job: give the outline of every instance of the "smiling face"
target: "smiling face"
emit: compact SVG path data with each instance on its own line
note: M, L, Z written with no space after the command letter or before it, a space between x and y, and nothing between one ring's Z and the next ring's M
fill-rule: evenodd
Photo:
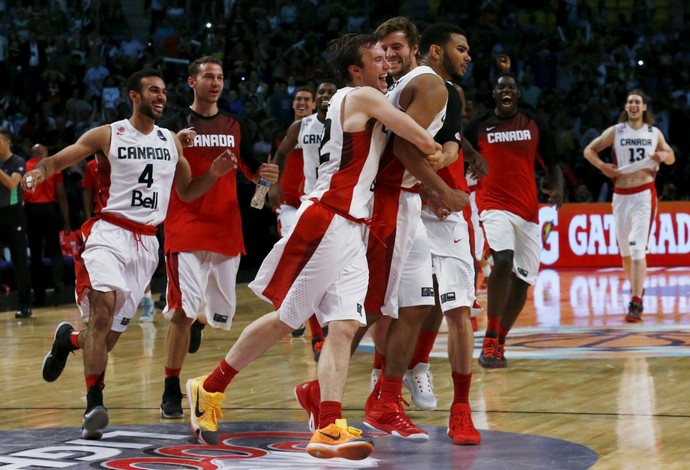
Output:
M496 107L495 112L497 116L508 117L515 115L517 113L518 103L521 94L514 77L505 75L499 78L497 83L494 87L493 91L493 95Z
M134 91L130 91L131 97L134 105L140 114L149 118L155 121L161 118L167 101L166 89L165 84L161 78L154 76L150 76L141 78L141 93Z
M644 113L647 109L647 105L644 100L640 95L630 94L627 98L627 100L624 108L628 115L628 120L632 122L641 121L643 120Z
M360 49L360 55L363 66L351 65L350 70L355 86L370 86L378 89L384 93L388 88L386 77L390 69L390 65L385 57L385 53L379 43L378 43L369 48L364 47Z
M337 91L337 87L334 83L328 82L322 82L318 87L316 93L316 106L317 112L325 116L328 110L328 107L330 100Z
M394 31L381 38L380 44L385 54L386 59L390 65L390 73L395 80L399 79L410 71L416 65L416 55L418 51L418 46L410 47L408 39L404 31Z
M295 119L300 119L307 116L312 114L315 108L315 104L313 94L309 91L304 90L296 92L292 105L294 113Z

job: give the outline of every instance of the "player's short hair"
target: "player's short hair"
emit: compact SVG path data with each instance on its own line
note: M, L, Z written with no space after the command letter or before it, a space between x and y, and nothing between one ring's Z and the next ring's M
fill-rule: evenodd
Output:
M377 27L374 33L379 40L391 33L401 31L405 34L410 48L413 48L419 45L421 36L417 27L411 20L403 16L397 16L389 19Z
M460 27L456 25L448 23L435 23L425 29L422 33L420 41L420 53L422 56L427 55L432 44L443 47L451 40L451 34L458 34L466 37L465 31Z
M337 83L335 79L328 77L329 78L324 78L318 79L316 83L317 83L316 89L318 90L318 89L322 84L327 83L334 84L337 88Z
M499 83L500 79L505 77L508 78L512 79L516 84L519 89L519 83L517 77L513 74L509 72L502 72L495 78L493 86L496 87Z
M9 129L2 127L0 127L0 136L2 136L6 138L7 140L12 141L12 134Z
M378 41L377 37L373 34L347 33L329 42L328 47L328 51L331 55L329 64L337 80L339 81L338 85L349 82L351 78L349 71L349 66L354 65L360 67L364 66L362 58L362 51L374 47Z
M311 94L312 100L315 100L315 91L312 87L308 86L304 85L306 86L300 86L296 88L295 92L295 96L300 92L307 92Z
M196 77L200 69L202 64L212 63L220 66L221 69L223 69L223 64L222 60L216 57L212 56L205 56L195 60L189 64L188 69L188 77Z
M163 79L162 71L152 68L146 68L133 73L127 80L127 85L128 91L134 91L140 94L142 93L142 86L141 79L148 77L157 77Z

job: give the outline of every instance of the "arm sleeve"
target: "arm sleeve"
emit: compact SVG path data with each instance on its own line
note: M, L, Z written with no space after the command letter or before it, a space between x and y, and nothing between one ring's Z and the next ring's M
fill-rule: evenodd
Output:
M461 147L462 119L462 105L459 93L453 86L446 82L445 84L448 92L448 99L445 118L443 125L434 138L438 143L442 144L451 141L455 142Z

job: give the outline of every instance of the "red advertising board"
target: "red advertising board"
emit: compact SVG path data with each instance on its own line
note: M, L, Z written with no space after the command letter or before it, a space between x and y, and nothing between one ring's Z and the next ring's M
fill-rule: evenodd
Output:
M610 203L583 203L581 204L566 204L557 212L553 206L541 206L539 215L542 238L541 262L543 267L617 267L621 265L620 255L616 238L615 225ZM648 266L690 266L690 202L682 202L659 202L657 216L652 227L647 258Z

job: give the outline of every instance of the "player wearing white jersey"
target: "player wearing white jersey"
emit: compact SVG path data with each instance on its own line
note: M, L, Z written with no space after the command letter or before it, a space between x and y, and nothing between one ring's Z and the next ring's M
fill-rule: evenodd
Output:
M89 315L89 327L76 333L71 324L64 322L58 325L52 349L45 357L42 369L44 379L49 382L57 379L64 368L70 351L84 348L84 368L87 390L87 405L82 424L82 438L99 440L109 420L103 401L104 376L109 354L134 314L158 262L158 244L155 234L157 225L165 219L171 188L175 188L181 199L190 201L200 196L214 184L217 178L236 166L236 158L227 150L214 160L208 172L192 180L189 165L182 153L182 146L177 136L156 126L155 121L161 117L167 100L165 84L159 71L150 68L134 73L128 80L129 97L133 104L133 114L129 119L89 130L74 143L51 157L44 159L21 179L23 188L30 191L55 173L95 154L99 164L100 201L96 215L84 224L85 243L75 261L77 299L81 310Z
M654 119L647 107L646 96L642 90L634 89L628 93L624 110L619 119L619 123L608 128L585 148L584 157L614 182L613 209L617 237L624 270L631 285L631 297L625 322L635 323L642 321L644 283L646 272L646 255L652 221L656 216L657 195L654 181L660 162L669 165L675 163L675 154L658 128L654 127ZM610 146L614 148L613 163L606 163L597 154Z
M387 138L382 126L409 140L417 150L403 156L416 176L432 185L434 173L424 154L436 154L440 148L426 131L405 114L394 108L376 88L385 89L385 78L389 65L374 35L347 34L331 43L330 50L335 71L348 86L338 91L331 100L326 120L320 155L322 161L315 189L300 208L296 225L290 235L280 240L265 260L250 288L273 303L275 310L250 324L210 376L193 379L188 382L193 430L206 443L218 443L217 420L226 387L237 373L302 322L314 311L323 322L328 322L329 334L318 364L318 381L300 385L294 390L299 402L307 411L316 430L307 448L308 454L321 458L343 457L350 459L363 459L373 451L373 442L360 437L361 431L348 427L342 416L342 399L348 368L352 338L364 319L363 303L368 279L365 251L366 220L371 216L372 187L383 147ZM442 200L452 208L458 205L455 194L443 194Z

